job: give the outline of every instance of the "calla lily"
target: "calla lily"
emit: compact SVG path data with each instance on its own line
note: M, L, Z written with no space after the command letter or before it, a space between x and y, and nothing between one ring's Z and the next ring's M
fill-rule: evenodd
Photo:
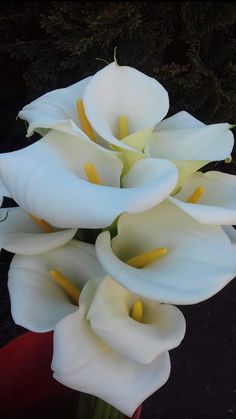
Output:
M118 222L118 235L110 241L109 231L101 233L98 237L95 245L98 258L106 271L117 281L131 291L144 297L167 303L180 304L193 304L204 300L212 296L225 286L236 275L236 256L230 241L221 227L204 225L199 223L176 206L166 200L157 206L143 213L132 215L122 214ZM137 256L139 261L146 258L148 262L142 267L130 266L130 260ZM152 259L153 248L163 256ZM145 252L149 252L147 257Z
M162 121L155 127L154 131L151 135L145 148L145 154L152 157L165 158L175 163L179 172L179 180L178 185L182 185L183 181L190 175L203 166L212 161L222 160L230 156L234 142L233 134L228 130L233 127L226 123L206 125L201 122L185 111L182 111Z
M36 131L51 129L61 125L65 126L68 122L76 131L80 132L80 123L76 108L76 102L78 98L83 97L84 90L91 77L87 77L87 78L68 87L54 90L45 94L24 107L19 113L20 118L28 122L27 136L29 137Z
M93 245L86 243L72 240L66 245L51 251L46 252L39 255L29 256L15 255L10 265L8 284L11 302L11 309L14 322L34 332L46 332L54 329L56 323L65 316L78 310L78 301L72 303L66 291L52 279L50 272L55 270L59 272L67 278L80 290L89 279L93 277L104 275L104 271L97 259Z
M52 229L51 232L45 233L32 219L24 210L19 207L14 208L4 208L0 209L0 219L5 220L0 223L0 247L10 252L25 255L30 255L42 253L54 249L63 245L71 240L75 234L77 230L75 229L60 230Z
M39 131L43 128L53 128L60 129L60 125L65 130L67 126L71 127L78 133L82 128L76 109L78 98L83 101L85 113L93 132L96 141L109 148L109 144L128 149L134 149L142 143L142 149L154 127L167 113L169 106L168 92L154 79L133 68L126 66L119 66L115 61L93 75L80 82L66 88L55 90L44 95L23 108L19 114L20 118L29 121L28 136L35 130ZM120 117L125 117L128 123L128 131L126 136L133 146L126 145L126 137L121 143L117 130Z
M164 384L168 378L170 371L170 363L167 351L179 345L185 333L185 321L181 312L175 307L161 304L146 300L143 301L143 322L135 321L130 317L129 312L136 297L115 282L107 275L103 280L92 280L87 283L81 293L79 310L63 319L57 324L54 334L54 350L52 364L55 379L71 388L97 396L109 403L125 414L131 416L142 401Z
M236 224L236 177L232 175L218 172L216 171L210 171L206 173L197 172L187 179L182 186L180 192L173 197L169 197L168 199L198 221L202 223L224 225ZM191 203L191 194L199 188L201 188L200 196L195 203ZM190 203L187 201L190 196Z
M142 299L142 317L141 321L136 321L129 315L135 302L139 298L120 285L107 275L99 284L95 295L87 315L91 327L96 334L112 349L122 355L127 356L141 363L148 364L154 361L156 357L162 353L179 345L185 334L185 323L183 315L178 308L170 305L157 303L156 301L146 299Z
M173 189L177 180L177 169L170 161L148 158L137 161L121 180L122 164L119 158L110 151L95 147L91 141L87 142L77 136L62 132L52 130L41 140L21 150L0 155L0 175L5 186L9 191L13 199L27 212L59 228L97 228L109 226L117 216L124 212L134 213L146 210L166 198Z
M92 126L99 135L109 143L119 147L125 146L125 140L129 137L138 137L138 142L143 141L145 143L150 134L157 123L162 120L168 111L169 105L168 93L159 82L152 78L147 76L133 68L126 66L120 66L115 62L110 64L98 72L92 77L87 86L84 93L84 104L86 115ZM128 124L128 130L121 144L117 131L118 122L120 116L124 116Z

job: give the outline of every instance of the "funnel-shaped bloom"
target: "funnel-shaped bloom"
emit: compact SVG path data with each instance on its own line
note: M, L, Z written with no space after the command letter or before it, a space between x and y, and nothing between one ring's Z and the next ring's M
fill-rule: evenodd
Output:
M109 232L104 232L99 235L96 242L96 250L98 258L106 271L118 282L133 292L144 297L167 303L182 304L193 304L204 300L212 296L225 286L236 275L236 256L230 241L221 227L200 224L172 203L165 201L154 208L145 212L133 215L123 214L118 220L118 234L111 242ZM127 264L126 262L135 257L159 248L168 250L162 256L139 268Z
M119 141L117 128L120 115L125 116L128 123L128 135L124 137L135 136L142 137L147 140L155 125L165 117L169 107L168 92L154 79L133 68L126 66L120 66L114 62L95 74L88 83L84 93L84 103L86 115L92 126L99 135L108 142L119 147L125 147L124 143Z
M174 197L169 197L168 199L198 221L202 223L224 225L236 224L236 177L232 175L218 172L216 171L210 171L206 173L197 172L188 178L182 185L180 192L176 193ZM202 188L202 193L196 203L187 202L189 197L198 189L196 188Z
M226 123L206 125L201 122L185 111L182 111L162 121L155 127L154 131L150 137L145 148L145 154L151 157L162 158L167 159L175 163L179 171L179 180L178 184L181 185L186 177L190 175L210 161L222 160L230 156L234 142L233 134L229 130L232 126Z
M0 222L0 247L10 252L25 255L33 255L49 251L61 246L70 241L76 233L76 229L57 230L52 228L50 232L46 233L33 221L29 214L19 207L13 208L4 208L0 209L0 219L5 220Z
M166 198L173 189L177 180L177 171L175 166L168 161L149 158L137 161L121 180L122 164L119 158L112 152L98 147L92 141L87 142L75 135L52 130L41 140L21 150L0 155L0 175L5 186L15 201L27 212L59 228L97 228L109 226L117 216L124 212L134 213L146 210Z
M19 117L28 122L28 128L27 135L28 137L32 135L34 131L39 131L47 129L56 129L58 125L64 125L68 124L74 128L74 130L80 132L80 124L76 108L76 102L78 98L83 97L84 90L90 78L89 76L87 78L68 87L54 90L43 95L24 107L19 113Z
M91 280L84 287L80 297L80 306L78 311L64 318L57 324L54 334L54 351L52 365L55 378L62 383L74 389L98 396L118 409L125 414L131 416L142 401L164 384L168 378L170 371L170 363L167 351L179 345L184 336L185 330L185 321L183 315L176 307L161 304L148 300L143 300L143 320L140 322L132 319L129 314L136 297L115 282L107 275L103 280Z
M15 323L35 332L44 332L53 330L57 322L65 316L78 310L78 305L72 303L68 295L58 283L54 282L49 272L54 269L59 272L69 279L80 290L89 279L93 277L104 275L104 272L95 254L94 246L87 243L71 240L68 244L57 249L33 256L26 256L16 255L13 259L10 267L8 285L10 294L12 315Z
M21 118L27 120L29 124L28 131L28 137L32 134L34 130L40 131L41 128L53 128L66 130L66 126L78 133L83 129L77 113L77 100L82 99L84 106L85 114L89 122L94 133L95 140L109 148L109 143L124 148L132 148L125 144L125 141L120 142L118 132L119 118L124 116L128 122L128 131L126 137L137 137L138 142L142 141L145 144L156 123L162 120L168 111L169 104L168 93L159 82L152 78L133 68L126 66L119 66L115 61L98 72L93 76L85 79L80 82L66 88L55 90L46 94L27 105L23 109L19 114Z

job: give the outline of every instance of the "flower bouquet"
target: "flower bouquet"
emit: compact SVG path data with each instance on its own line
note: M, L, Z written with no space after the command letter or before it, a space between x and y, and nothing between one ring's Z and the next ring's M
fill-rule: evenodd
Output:
M196 304L212 296L222 289L236 275L235 231L231 224L236 224L236 176L214 171L202 172L201 168L213 161L224 160L230 162L234 140L228 123L206 125L185 111L164 119L169 109L168 93L158 81L129 66L119 66L116 60L93 75L68 87L49 92L24 107L18 116L28 123L27 138L36 131L42 138L20 150L0 155L1 196L12 198L18 206L1 209L0 247L16 254L11 262L8 282L13 320L33 332L42 333L53 332L53 350L49 358L54 379L87 400L77 408L76 418L97 419L119 419L125 416L139 418L142 402L167 382L170 372L169 351L180 344L185 334L185 319L177 305ZM48 345L46 338L40 346Z

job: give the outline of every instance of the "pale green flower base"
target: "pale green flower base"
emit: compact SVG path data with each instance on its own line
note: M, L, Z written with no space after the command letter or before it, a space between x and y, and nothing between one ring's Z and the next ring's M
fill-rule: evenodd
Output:
M100 399L94 396L80 392L78 400L78 404L76 416L76 419L124 419L124 415L112 406Z

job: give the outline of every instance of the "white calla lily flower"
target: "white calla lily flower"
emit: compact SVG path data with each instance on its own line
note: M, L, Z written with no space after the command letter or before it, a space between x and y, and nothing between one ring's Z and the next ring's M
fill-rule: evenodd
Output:
M206 224L225 225L236 224L236 176L215 171L210 171L205 173L197 172L188 178L183 184L179 193L178 193L173 197L169 197L168 200L175 204L198 221ZM189 196L191 202L191 194L198 190L200 187L201 189L200 194L195 203L188 202Z
M133 68L126 66L119 66L115 61L95 74L90 80L84 92L84 104L86 115L92 126L99 135L109 143L119 147L130 148L124 141L120 142L117 129L120 116L125 117L128 125L126 135L122 135L123 139L130 137L138 137L138 141L146 142L156 124L164 118L168 111L169 105L168 93L158 81Z
M115 407L126 415L131 416L139 405L149 396L166 382L169 376L170 370L169 350L179 345L185 333L185 321L183 315L176 307L163 305L146 299L143 303L143 322L136 321L130 317L129 313L136 296L128 292L107 276L102 280L95 279L88 282L83 289L80 298L80 306L78 311L64 318L57 324L54 334L54 350L52 364L55 379L68 387L97 396Z
M133 215L123 214L118 220L118 235L111 240L109 232L104 232L99 235L95 245L98 258L108 274L125 287L141 296L154 299L161 302L177 304L195 304L212 296L224 287L236 275L236 256L230 241L221 227L201 224L188 215L179 208L166 200L157 206L143 213ZM146 258L146 264L140 267L130 266L130 261L134 258L139 261ZM152 254L155 250L161 257L152 259Z
M72 303L66 291L56 282L51 277L50 272L55 270L59 272L67 278L80 290L88 280L94 277L104 275L104 271L96 257L94 245L82 242L72 240L66 245L51 251L32 256L26 256L18 255L14 256L10 266L8 284L11 302L11 309L14 322L34 332L46 332L54 329L56 323L65 316L78 310L78 306L75 301Z
M188 176L211 161L216 161L225 159L230 156L234 142L233 134L228 130L233 127L227 123L223 123L206 125L201 122L185 111L182 111L160 122L154 129L145 148L145 154L150 157L163 158L167 159L175 163L179 172L179 180L178 184L181 185L187 176Z
M58 230L52 229L50 232L46 233L40 228L24 210L19 207L5 208L0 209L0 219L5 220L0 223L0 247L10 252L25 255L32 255L46 252L61 246L70 241L76 233L77 229Z
M126 66L119 66L115 61L93 75L66 88L54 90L46 94L27 105L19 112L19 117L29 122L28 137L35 131L41 132L45 128L69 130L73 129L77 133L81 133L82 125L78 113L78 100L82 101L83 110L90 126L94 140L109 148L110 144L126 149L137 149L126 144L126 138L121 143L120 138L128 137L133 147L133 137L137 138L138 143L142 142L144 146L155 125L162 120L168 111L169 105L168 93L158 81L133 68ZM127 134L120 137L118 131L120 117L125 119L125 126L128 122ZM88 138L92 138L87 131Z
M174 348L179 345L185 334L185 321L181 312L177 307L170 305L157 303L156 301L146 299L142 299L142 321L136 321L129 315L135 302L138 298L136 295L131 293L107 275L98 286L97 290L87 315L91 327L96 334L112 349L120 354L131 358L138 362L146 364L153 362L155 358L164 352Z
M117 216L124 212L134 213L146 210L166 198L173 189L177 181L177 171L175 166L169 161L148 158L137 161L121 180L122 164L119 158L111 152L94 146L93 141L87 142L76 136L63 132L52 130L41 140L21 150L0 155L0 175L5 186L9 191L13 199L27 212L59 228L96 228L105 227L111 224Z
M27 136L30 137L35 131L40 132L41 129L55 129L62 124L62 125L66 126L66 124L73 127L75 131L82 132L80 129L80 123L76 108L76 101L81 97L83 97L85 87L86 87L91 77L87 77L87 78L68 87L54 90L43 95L24 107L19 113L20 118L27 121L29 125L28 124Z

